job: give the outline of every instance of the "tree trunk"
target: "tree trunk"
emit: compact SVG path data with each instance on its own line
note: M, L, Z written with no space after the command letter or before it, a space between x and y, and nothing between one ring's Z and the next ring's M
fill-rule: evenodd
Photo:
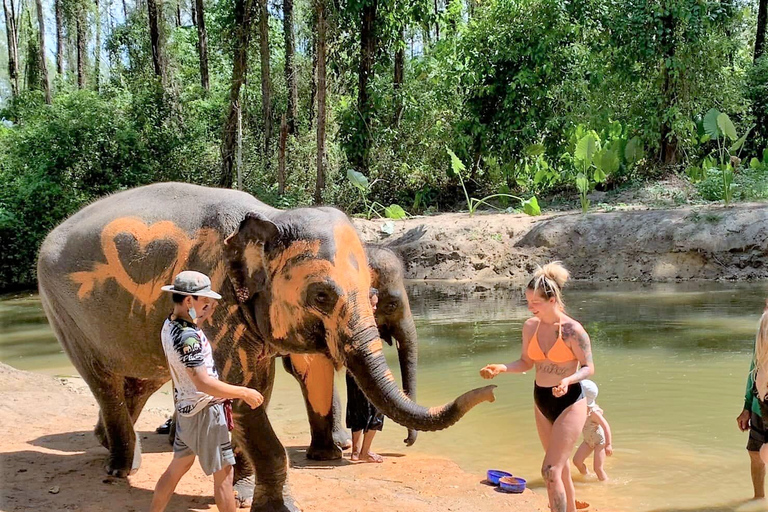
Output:
M768 0L759 0L756 34L754 53L754 60L755 62L762 56L765 51L765 41L768 22Z
M166 83L165 79L164 66L163 40L161 32L159 12L161 12L161 3L159 7L157 3L163 0L147 0L147 9L148 13L152 53L155 75L160 78L162 85Z
M85 88L86 77L85 75L86 41L84 14L81 5L77 10L76 30L77 36L77 81L79 90Z
M315 196L314 198L315 204L321 204L323 192L325 187L325 169L324 165L325 151L326 109L326 30L325 9L324 0L316 0L317 27L316 31L317 37L316 54L317 52L317 97L317 174Z
M36 0L38 26L39 60L42 87L45 94L45 100L47 104L51 104L52 100L51 98L50 85L48 79L48 75L45 48L45 29L43 12L42 1L40 0Z
M395 53L394 66L394 78L393 82L394 96L394 124L396 127L399 123L402 115L403 106L401 89L404 82L404 63L405 43L404 28L401 27L400 34Z
M373 67L377 43L375 29L375 23L378 0L368 0L361 10L360 51L360 60L358 78L358 110L360 114L361 121L359 129L363 131L362 147L354 153L353 162L357 170L366 174L368 167L368 157L370 145L370 133L369 129L370 113L370 102L368 84L373 77Z
M670 14L664 18L665 36L662 40L662 44L666 47L665 53L665 57L662 63L662 93L663 109L668 111L675 103L675 88L674 79L670 72L666 62L671 61L675 58L676 46L675 31L676 25L675 18ZM678 141L668 120L664 120L660 130L661 139L660 144L660 159L666 165L674 165L677 161Z
M197 15L196 0L190 0L190 10L191 18L193 26L197 27L198 23L197 19Z
M19 84L19 76L18 41L18 28L16 25L15 8L14 10L13 0L8 0L3 0L3 5L6 27L8 58L9 78L11 83L12 93L14 97L18 95L20 91ZM7 3L10 1L10 7Z
M269 141L271 137L271 105L270 70L269 37L269 25L268 0L259 0L260 6L259 26L260 32L261 81L262 105L262 114L264 126L264 149L265 157L268 153L269 145Z
M232 171L234 162L237 137L238 114L240 90L246 78L248 61L248 51L252 26L253 6L256 0L235 0L235 44L229 106L227 120L224 127L221 150L222 162L222 171L219 184L225 188L231 188L233 177ZM202 14L198 20L203 19Z
M315 102L317 91L317 40L316 33L314 30L311 39L311 43L312 69L310 77L310 92L309 113L308 117L309 123L309 130L311 131L313 125Z
M58 75L63 75L64 69L64 55L65 47L64 49L63 16L63 9L61 4L62 0L55 0L56 39L56 63Z
M279 147L278 162L278 193L282 196L285 192L285 184L286 180L285 169L285 157L287 137L289 132L286 116L286 114L282 114L281 119Z
M98 92L100 88L100 78L101 56L101 21L99 0L94 0L95 4L95 14L96 18L95 29L96 32L95 37L94 60L94 72L95 84L94 82L95 90Z
M181 22L181 0L177 0L176 7L176 27L180 27L182 23Z
M124 12L124 20L127 20L128 18L128 10L126 0L122 0L122 4Z
M440 41L440 35L439 18L438 0L434 0L434 4L435 26L435 35L436 41Z
M298 135L298 116L297 112L298 104L298 90L296 72L294 61L295 45L293 23L293 0L283 0L283 23L285 43L285 77L288 90L288 97L287 120L289 132L295 136Z
M193 11L193 21L197 23L198 41L198 50L200 66L201 85L207 92L210 88L209 81L207 44L207 33L205 24L204 9L204 0L191 0L196 7Z

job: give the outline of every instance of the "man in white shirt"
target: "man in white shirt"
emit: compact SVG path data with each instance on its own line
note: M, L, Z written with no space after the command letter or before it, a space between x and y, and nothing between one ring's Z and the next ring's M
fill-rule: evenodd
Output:
M162 512L168 504L179 481L192 466L197 455L204 473L214 476L214 498L220 512L235 512L236 508L233 486L233 466L235 462L225 410L225 399L242 399L253 409L263 404L263 396L257 391L248 387L231 385L220 381L214 365L211 346L202 330L197 327L197 323L209 317L221 295L211 290L211 280L204 274L193 271L184 271L177 275L172 285L162 287L164 291L173 293L174 309L163 325L161 337L174 385L174 402L178 418L174 444L174 458L156 485L150 512Z

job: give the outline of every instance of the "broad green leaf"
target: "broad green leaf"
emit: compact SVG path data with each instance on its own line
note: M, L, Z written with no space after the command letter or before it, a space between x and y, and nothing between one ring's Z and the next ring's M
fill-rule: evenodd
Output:
M600 169L604 174L604 176L615 172L619 169L620 161L618 156L615 151L611 150L604 150L600 158Z
M458 175L462 175L462 173L465 169L465 166L461 160L457 157L453 151L448 148L447 147L447 151L450 156L451 160L451 167L454 174Z
M535 175L534 178L534 184L538 184L542 182L547 176L547 174L548 174L546 169L539 169Z
M540 144L532 144L525 147L525 152L527 156L538 156L544 153L545 149L544 145Z
M589 190L589 182L587 178L581 173L579 173L576 180L576 186L580 193L586 194Z
M722 113L717 116L717 125L721 132L725 134L729 139L734 140L738 138L735 127L730 119L727 114Z
M389 205L391 206L385 208L385 217L390 219L399 220L407 218L407 214L403 208L396 204Z
M595 182L599 183L603 183L604 182L606 178L606 174L603 170L599 168L595 168L594 174L594 178Z
M591 134L587 134L578 141L575 153L575 158L584 162L588 166L592 164L592 160L596 151L596 138Z
M731 147L729 150L730 153L733 153L739 151L743 146L752 127L749 127L745 132Z
M364 192L368 192L369 184L367 177L361 173L356 171L350 168L347 172L347 177L353 186Z
M750 168L753 169L757 169L760 167L760 163L757 157L753 157L750 161Z
M531 198L522 202L523 210L525 213L531 216L536 216L542 214L536 197L532 196Z
M644 150L643 143L639 137L635 136L628 141L625 150L625 158L628 164L633 164L644 158Z
M704 118L703 124L705 133L710 136L711 139L716 139L720 136L721 132L718 126L718 117L720 113L717 109L713 108L707 112Z

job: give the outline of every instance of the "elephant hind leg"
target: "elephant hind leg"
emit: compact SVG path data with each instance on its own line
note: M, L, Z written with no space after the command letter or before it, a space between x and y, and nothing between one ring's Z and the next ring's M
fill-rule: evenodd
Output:
M105 469L111 476L126 477L134 466L138 467L134 460L136 438L130 415L126 406L123 377L114 374L98 364L98 358L92 349L98 345L94 340L89 339L64 307L55 300L51 300L41 285L41 300L50 324L63 348L68 355L73 365L89 387L100 407L99 423L103 425L94 431L101 443L111 451Z
M126 405L133 425L136 423L144 406L151 395L159 389L168 379L148 379L124 378L123 387ZM93 433L104 447L108 449L110 448L105 429L103 415L100 413L98 422Z

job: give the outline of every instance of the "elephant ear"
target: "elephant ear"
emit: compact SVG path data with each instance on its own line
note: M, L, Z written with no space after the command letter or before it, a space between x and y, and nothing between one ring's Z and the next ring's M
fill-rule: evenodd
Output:
M242 303L246 302L257 292L263 288L266 281L266 273L263 258L264 244L277 239L279 235L279 229L274 223L259 213L250 212L244 218L235 232L230 235L224 242L224 252L227 263L228 274L235 288L238 301Z

